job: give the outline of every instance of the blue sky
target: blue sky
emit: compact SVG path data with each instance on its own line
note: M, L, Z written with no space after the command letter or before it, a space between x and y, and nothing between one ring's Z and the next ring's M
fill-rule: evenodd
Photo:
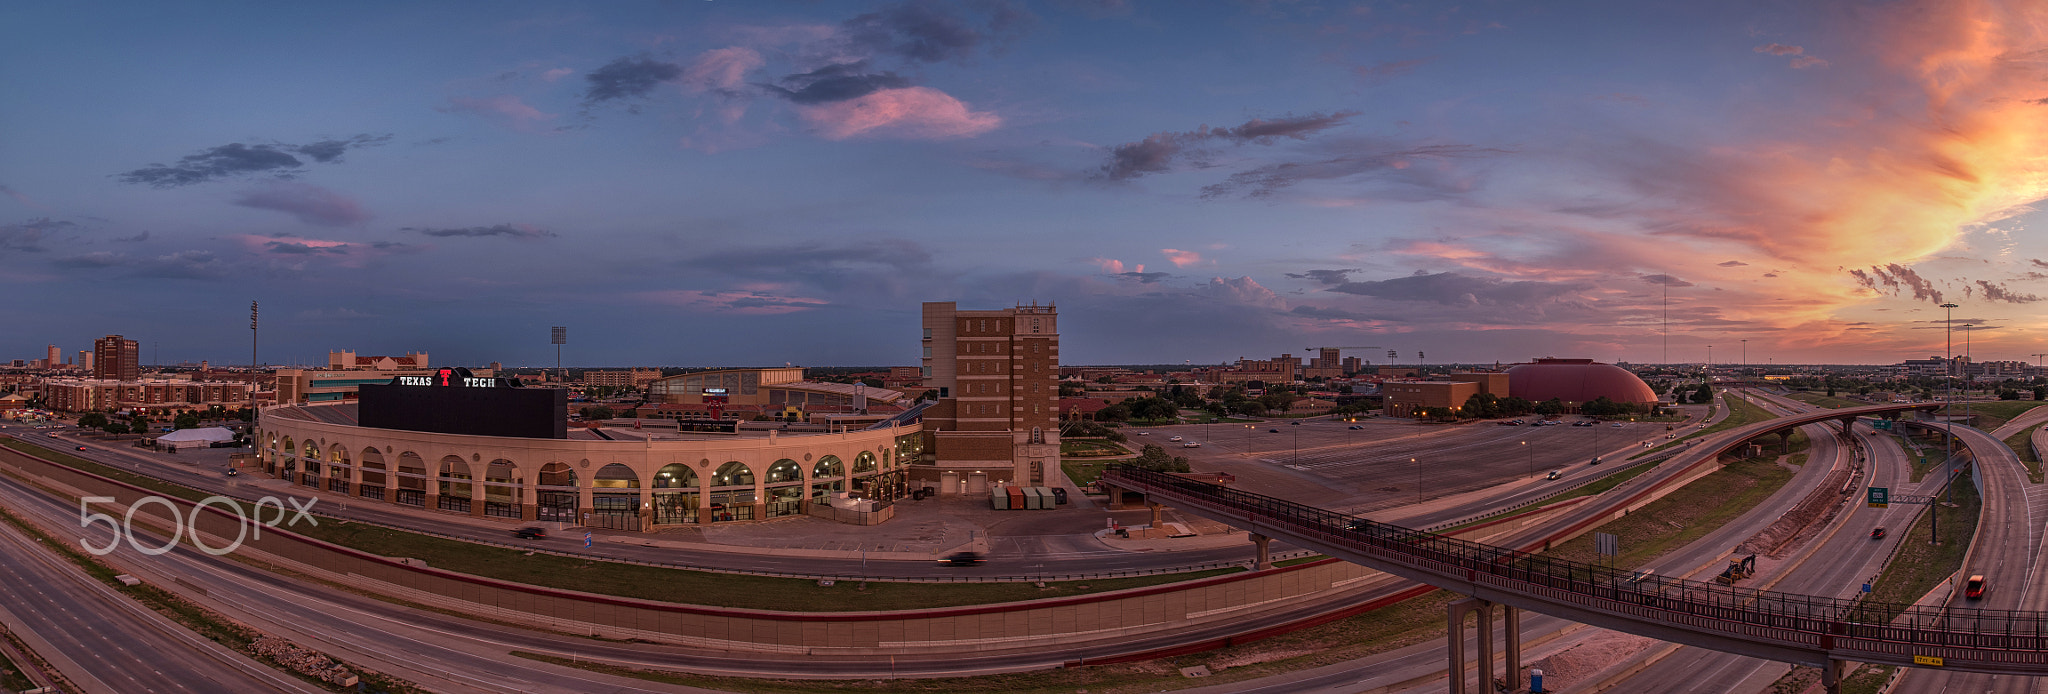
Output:
M1334 345L1378 345L1434 361L1509 362L1547 355L1638 361L1732 361L1747 338L1752 362L1887 362L1941 352L1943 301L1958 302L1978 360L2048 352L2038 330L2048 251L2028 227L2048 186L2041 7L2018 3L1158 3L443 3L6 6L0 21L28 29L0 50L0 284L14 300L0 306L0 358L34 358L51 342L71 352L118 332L158 349L146 359L248 361L247 302L264 304L264 362L320 362L329 348L381 354L425 349L445 363L552 364L547 327L569 325L571 364L912 364L919 301L951 299L971 308L1057 301L1068 363L1212 362Z

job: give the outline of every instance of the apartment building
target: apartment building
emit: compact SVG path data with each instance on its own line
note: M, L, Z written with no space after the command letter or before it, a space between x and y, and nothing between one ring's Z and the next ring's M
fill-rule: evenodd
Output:
M1035 486L1060 484L1058 412L1059 344L1056 307L1033 305L993 310L960 310L954 302L923 303L922 370L925 387L938 390L939 402L923 415L929 443L912 474L917 483L935 486L945 494L984 492L989 485L1002 483Z

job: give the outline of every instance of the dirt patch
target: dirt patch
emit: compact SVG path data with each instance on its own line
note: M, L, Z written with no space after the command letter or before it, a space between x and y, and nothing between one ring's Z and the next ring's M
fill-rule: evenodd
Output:
M1543 671L1545 690L1564 691L1578 686L1615 664L1632 657L1661 642L1654 639L1601 629L1597 629L1578 644L1566 650L1532 662L1527 666Z

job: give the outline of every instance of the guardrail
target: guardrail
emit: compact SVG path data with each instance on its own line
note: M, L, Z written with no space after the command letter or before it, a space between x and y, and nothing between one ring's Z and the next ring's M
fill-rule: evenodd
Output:
M1402 575L1436 585L1467 589L1480 587L1543 604L1618 617L1618 622L1650 623L1665 629L1824 657L1912 665L1914 656L1943 655L1947 668L1984 672L2048 673L2048 612L1922 607L1750 589L1605 567L1457 539L1374 521L1272 497L1125 466L1115 466L1103 474L1117 486L1164 496L1186 510L1200 510L1257 527L1262 534L1317 544L1370 560L1374 568L1399 568Z
M1647 465L1654 466L1667 461L1684 449L1675 449L1645 459L1620 465L1614 468L1607 474L1578 481L1544 495L1503 507L1449 521L1438 523L1419 529L1426 532L1435 532L1512 513L1512 512L1553 499L1637 467Z

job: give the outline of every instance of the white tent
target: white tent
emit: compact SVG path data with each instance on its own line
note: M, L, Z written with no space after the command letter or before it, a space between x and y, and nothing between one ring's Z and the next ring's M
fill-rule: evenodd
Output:
M171 449L194 447L209 447L212 443L233 441L235 437L232 431L222 427L207 427L181 430L162 435L156 439L157 443Z

